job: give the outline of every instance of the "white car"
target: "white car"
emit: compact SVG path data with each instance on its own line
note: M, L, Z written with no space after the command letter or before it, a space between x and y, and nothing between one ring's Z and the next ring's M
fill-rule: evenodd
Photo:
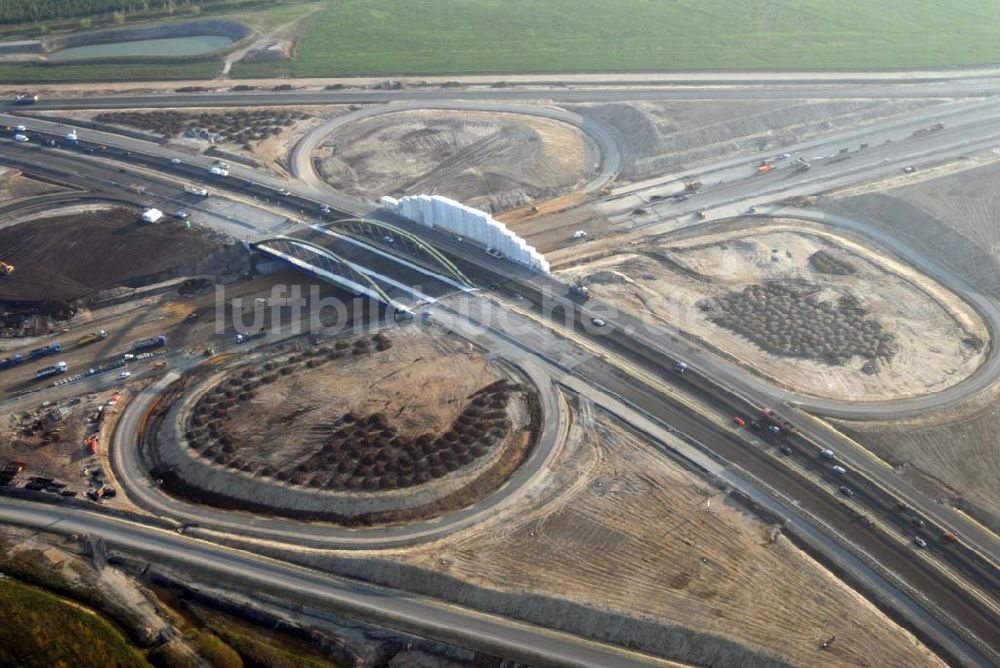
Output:
M20 132L22 133L27 131L27 130L26 126L20 124L15 126L15 130L16 132Z
M599 327L603 327L607 324L605 320L596 317L591 319L591 322L594 326Z
M131 376L131 372L127 371L122 372L118 374L118 379L123 380L128 378Z
M27 142L30 140L29 139L26 135L18 133L19 134L15 134L14 138L15 142Z
M915 536L914 539L914 543L920 548L925 548L927 547L927 543L923 538L919 536Z
M178 158L172 158L171 160L170 158L170 163L174 165L178 165L181 164L181 160Z
M837 465L833 465L832 469L835 473L842 474L846 474L846 470L843 466Z

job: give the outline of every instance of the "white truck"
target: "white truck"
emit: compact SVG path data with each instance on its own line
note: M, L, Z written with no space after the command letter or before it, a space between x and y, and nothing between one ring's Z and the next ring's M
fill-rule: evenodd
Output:
M155 223L162 219L164 214L160 209L150 207L144 210L141 217L143 222L148 223Z
M204 188L195 186L189 184L184 187L185 192L191 194L203 197L209 196L209 192Z

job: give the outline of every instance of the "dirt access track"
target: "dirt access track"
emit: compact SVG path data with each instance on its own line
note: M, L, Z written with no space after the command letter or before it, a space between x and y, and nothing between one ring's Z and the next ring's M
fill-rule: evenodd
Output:
M855 241L798 221L778 220L765 223L754 221L752 230L741 224L698 236L660 238L633 244L627 251L588 261L561 272L568 278L582 278L602 300L684 330L773 381L802 393L838 400L885 401L933 393L955 385L973 373L985 359L989 344L987 328L972 308L953 293L898 260L877 254Z
M330 185L351 195L375 199L382 195L441 194L492 213L515 208L581 187L597 167L597 151L580 130L563 122L520 114L448 110L416 110L386 113L348 123L335 130L314 155L321 175Z

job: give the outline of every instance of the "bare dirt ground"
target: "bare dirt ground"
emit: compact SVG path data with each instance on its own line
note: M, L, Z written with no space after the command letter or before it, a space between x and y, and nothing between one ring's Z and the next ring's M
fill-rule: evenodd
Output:
M889 100L808 100L730 101L639 102L574 106L572 110L595 119L610 127L624 146L625 162L620 179L624 181L637 181L724 157L732 158L768 150L778 151L791 144L847 128L862 126L934 104L939 101Z
M899 421L863 422L835 421L836 426L895 467L898 473L926 492L928 496L959 507L1000 533L1000 498L997 494L1000 484L1000 387L996 386L956 409L931 413L918 419Z
M757 519L715 487L654 449L645 441L592 411L573 426L569 442L546 487L484 524L433 543L388 553L388 560L433 571L485 589L568 601L618 615L613 623L597 621L585 607L572 614L577 631L602 636L610 632L673 659L699 665L761 665L776 657L800 666L937 666L943 664L912 637L784 538L780 532ZM532 614L541 609L540 598L531 598L515 614ZM688 629L640 629L638 620ZM817 646L834 634L838 639L827 652ZM722 637L743 646L723 648Z
M823 201L820 208L856 217L890 233L963 277L986 294L1000 299L1000 185L1000 166L994 153L950 165L940 170L920 170L916 173L838 192Z
M0 205L10 201L67 190L60 186L26 177L17 170L0 166Z
M209 141L202 138L185 136L186 127L195 127L204 129L215 128L214 133L218 136L216 148L233 155L247 158L284 176L289 176L287 161L288 156L297 141L316 126L351 109L348 105L319 105L315 106L218 108L179 108L165 111L107 112L88 111L60 111L59 116L101 122L108 125L140 130L171 139L174 147L200 153L212 148Z
M872 400L905 397L938 391L961 381L979 366L987 348L988 332L975 313L952 293L896 261L876 255L855 242L816 230L803 230L799 224L778 222L767 226L757 224L753 230L733 229L688 239L641 242L622 252L563 270L567 278L583 278L597 296L630 311L647 314L681 328L732 355L759 372L801 392L849 400Z
M381 195L440 194L484 210L498 212L556 196L582 185L597 166L597 153L578 130L564 123L518 115L447 111L409 111L383 115L346 125L334 133L319 150L320 173L331 184L352 194L376 199Z
M0 279L0 300L73 300L117 285L137 286L188 273L204 273L237 269L245 259L245 253L198 228L187 229L178 221L168 220L152 225L141 223L139 210L122 208L90 209L59 215L58 211L50 212L46 217L0 227L0 258L16 267L14 274Z
M294 341L256 354L246 363L220 369L166 402L172 408L162 423L151 425L145 447L155 470L169 470L164 487L198 501L228 507L246 507L248 503L294 516L344 522L401 520L400 511L408 518L441 511L444 503L466 505L502 482L519 464L534 442L535 422L531 392L510 368L489 361L467 342L418 327L397 327L374 334L309 346Z

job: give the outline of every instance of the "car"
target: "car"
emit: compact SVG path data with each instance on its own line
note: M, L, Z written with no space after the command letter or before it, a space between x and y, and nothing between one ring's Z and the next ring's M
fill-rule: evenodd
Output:
M174 213L175 217L180 219L185 220L189 217L187 213L184 211L178 211Z
M926 521L918 516L914 516L910 521L916 526L922 528L926 526Z
M591 322L594 326L599 327L603 327L606 325L606 321L600 318L591 318Z
M170 158L170 163L174 165L178 165L181 164L181 160L178 158L172 158L171 160Z
M21 133L26 132L27 130L26 126L19 124L15 126L15 131Z
M167 364L165 360L159 360L154 364L154 368L160 369L165 368Z
M749 422L750 428L755 431L760 431L763 427L762 423L758 420L754 419Z
M487 254L497 259L504 259L504 255L496 249L491 247L486 250Z
M793 454L792 450L789 446L785 445L779 448L780 452L785 455L787 456L791 456Z
M927 543L922 537L918 536L914 536L914 543L920 548L925 548L927 547Z
M846 497L851 497L854 495L854 491L850 488L846 486L839 486L839 492Z
M755 206L751 206L746 209L746 213L752 214L756 212L756 208Z
M781 159L787 159L791 158L791 154L789 153L782 153L780 156Z
M123 356L123 360L127 361L135 359L135 355L131 353L125 353Z
M820 454L823 458L828 459L833 459L834 455L833 451L829 449L821 449Z
M782 434L781 429L778 425L773 424L769 424L767 428L772 434L778 435Z
M131 376L131 372L127 371L122 372L118 374L118 379L123 380L128 378Z
M674 371L679 374L683 374L689 367L685 362L679 361L674 365Z
M15 142L28 142L29 138L25 135L19 133L14 135L14 138Z
M745 427L746 423L745 419L738 415L737 415L733 417L733 422L739 427Z
M290 195L290 191L285 188L282 188L278 191L281 196L285 196L286 197Z
M457 236L456 235L455 240L460 243L464 243L464 237L461 236Z
M252 180L247 180L245 183L245 185L252 187L257 185L256 181Z
M903 172L909 174L915 172L915 167L911 166L906 166L903 168Z
M842 474L846 474L846 470L843 466L837 465L833 465L832 469L835 473Z
M689 194L681 193L683 194L678 194L673 197L673 200L678 203L686 201L690 196Z
M325 204L321 204L319 208L320 212L325 214L330 213L331 209L330 205Z
M395 241L394 237L390 235L384 235L382 238L383 243L392 245Z

